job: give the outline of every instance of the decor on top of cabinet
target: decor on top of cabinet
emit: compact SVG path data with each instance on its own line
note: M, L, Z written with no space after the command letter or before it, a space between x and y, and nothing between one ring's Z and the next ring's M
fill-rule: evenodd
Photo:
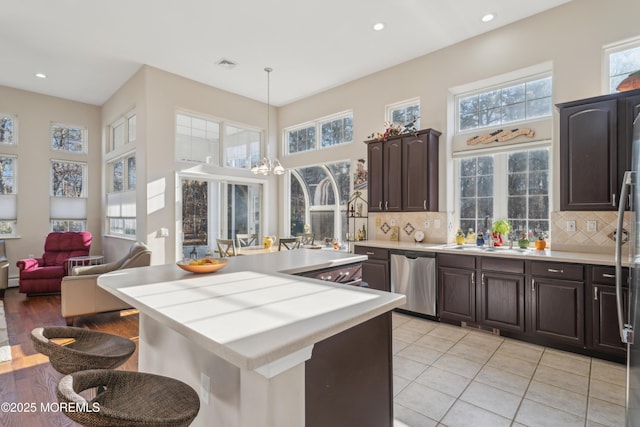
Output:
M402 135L406 134L417 133L418 131L415 127L416 122L419 117L415 117L412 121L406 124L398 123L394 123L389 121L385 121L384 124L385 128L384 132L374 132L367 137L370 139L376 138L377 140L386 141L389 137Z
M617 91L621 92L640 88L640 70L628 74L630 75L620 82L620 83L616 88Z

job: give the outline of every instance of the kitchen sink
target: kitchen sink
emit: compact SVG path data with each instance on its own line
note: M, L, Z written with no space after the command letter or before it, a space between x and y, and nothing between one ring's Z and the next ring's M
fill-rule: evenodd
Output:
M511 248L507 246L497 246L492 247L486 246L462 245L452 244L447 244L440 247L443 249L447 249L463 251L476 252L491 252L509 254L524 254L530 252L530 249L522 249L517 247Z

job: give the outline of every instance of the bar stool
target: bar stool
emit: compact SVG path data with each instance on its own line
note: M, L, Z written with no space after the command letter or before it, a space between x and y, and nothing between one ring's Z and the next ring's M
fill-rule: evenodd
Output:
M59 382L57 392L59 402L69 404L63 406L65 415L84 426L116 426L131 427L142 426L167 427L188 426L198 414L200 407L199 396L190 386L176 379L153 374L118 370L99 369L78 372L67 375ZM94 398L88 401L79 393L94 386L103 389Z
M58 326L37 327L31 331L31 338L34 348L39 352L49 357L49 361L55 370L65 375L75 372L90 369L112 369L121 365L132 355L136 348L135 342L121 336L77 327ZM73 339L72 342L60 344L51 340L52 338Z

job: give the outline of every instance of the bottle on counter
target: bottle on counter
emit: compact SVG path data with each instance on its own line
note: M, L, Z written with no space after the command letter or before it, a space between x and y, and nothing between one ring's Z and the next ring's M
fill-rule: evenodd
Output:
M545 241L543 232L540 232L538 236L538 238L535 242L535 246L537 250L544 250L546 246L546 241Z
M474 244L476 241L476 237L474 232L472 228L469 228L467 234L466 239L466 243L469 244Z
M364 224L362 227L362 239L360 240L367 240L367 234L366 229Z
M484 246L485 242L483 234L480 230L477 234L476 239L476 245L479 246Z
M465 237L463 233L462 229L458 229L458 230L455 237L455 243L458 245L463 245L465 242Z
M529 248L529 244L530 244L528 237L527 239L527 234L524 232L522 232L519 241L518 239L518 244L519 248L524 249L525 249Z

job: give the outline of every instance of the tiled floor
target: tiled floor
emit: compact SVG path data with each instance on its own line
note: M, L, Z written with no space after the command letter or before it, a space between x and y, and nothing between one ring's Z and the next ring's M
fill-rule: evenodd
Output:
M466 328L462 328L394 313L393 327L395 427L445 426L449 427L470 426L476 427L525 426L571 426L607 427L624 426L625 383L626 369L623 365L534 345Z

